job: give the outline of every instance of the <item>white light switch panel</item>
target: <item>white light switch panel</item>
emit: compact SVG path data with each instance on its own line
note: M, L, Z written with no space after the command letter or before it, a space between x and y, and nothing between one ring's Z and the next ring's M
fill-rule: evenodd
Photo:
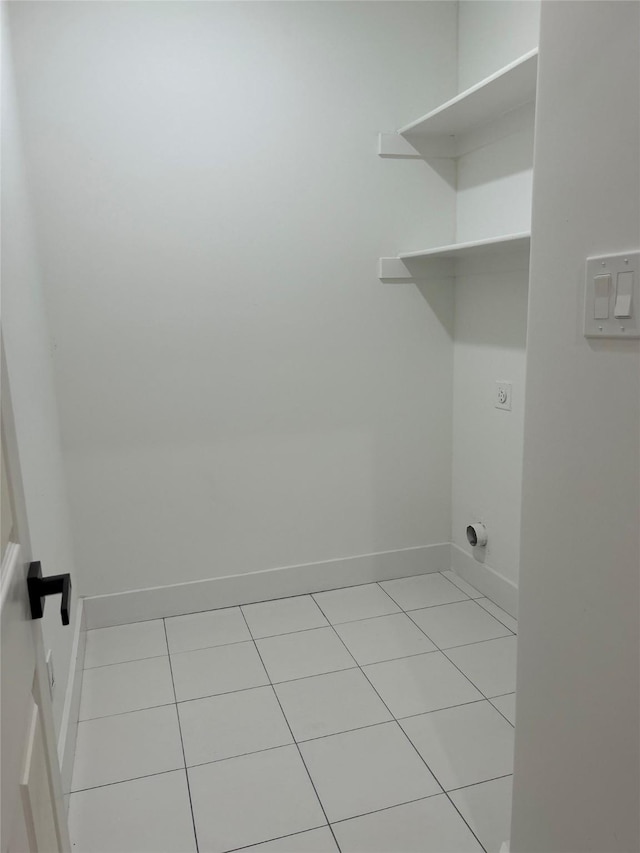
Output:
M584 335L588 337L617 338L640 338L640 251L616 255L588 258L586 263L584 313Z

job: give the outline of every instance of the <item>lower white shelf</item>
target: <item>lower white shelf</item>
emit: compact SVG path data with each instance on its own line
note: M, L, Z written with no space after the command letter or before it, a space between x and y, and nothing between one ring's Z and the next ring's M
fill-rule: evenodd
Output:
M417 251L401 253L396 257L384 257L379 259L379 278L385 280L413 280L437 276L442 277L456 276L456 261L481 259L529 251L531 233L523 232L474 241L454 244Z

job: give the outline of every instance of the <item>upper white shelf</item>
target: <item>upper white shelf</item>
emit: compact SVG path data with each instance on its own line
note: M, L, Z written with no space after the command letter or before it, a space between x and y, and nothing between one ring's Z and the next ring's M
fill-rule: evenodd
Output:
M534 49L490 76L413 122L399 129L397 133L408 138L417 137L439 137L456 135L467 132L479 125L487 123L514 109L535 99L537 72L538 49Z
M401 280L418 279L431 276L446 277L455 276L457 262L470 259L477 260L486 258L490 259L528 250L530 245L530 232L521 232L475 241L454 244L417 251L401 253L396 257L379 258L379 278Z

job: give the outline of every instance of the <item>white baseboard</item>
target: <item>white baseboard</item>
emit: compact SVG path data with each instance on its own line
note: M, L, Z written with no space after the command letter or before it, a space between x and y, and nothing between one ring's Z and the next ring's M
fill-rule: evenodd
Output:
M517 619L518 605L518 589L517 585L486 564L477 560L458 546L451 544L451 570L486 596L508 613Z
M74 625L74 633L69 674L66 691L58 743L58 755L61 771L63 790L65 796L70 792L75 755L77 733L86 642L86 614L84 604L84 600L80 598L77 603Z
M420 574L444 571L450 568L450 543L443 543L274 569L165 586L84 598L84 610L87 629L106 627L286 597Z

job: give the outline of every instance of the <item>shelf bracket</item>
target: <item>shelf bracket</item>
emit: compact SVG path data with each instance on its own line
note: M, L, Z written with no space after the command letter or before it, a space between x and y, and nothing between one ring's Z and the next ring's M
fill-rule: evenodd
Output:
M378 140L378 156L385 158L423 159L423 155L406 139L396 132L389 133L379 133Z
M429 279L440 279L455 277L454 261L447 259L428 262L418 259L404 259L397 257L380 257L378 267L378 278L388 283L404 283L425 281Z
M396 257L379 257L378 274L379 279L397 279L410 280L415 279L415 275L400 258Z

